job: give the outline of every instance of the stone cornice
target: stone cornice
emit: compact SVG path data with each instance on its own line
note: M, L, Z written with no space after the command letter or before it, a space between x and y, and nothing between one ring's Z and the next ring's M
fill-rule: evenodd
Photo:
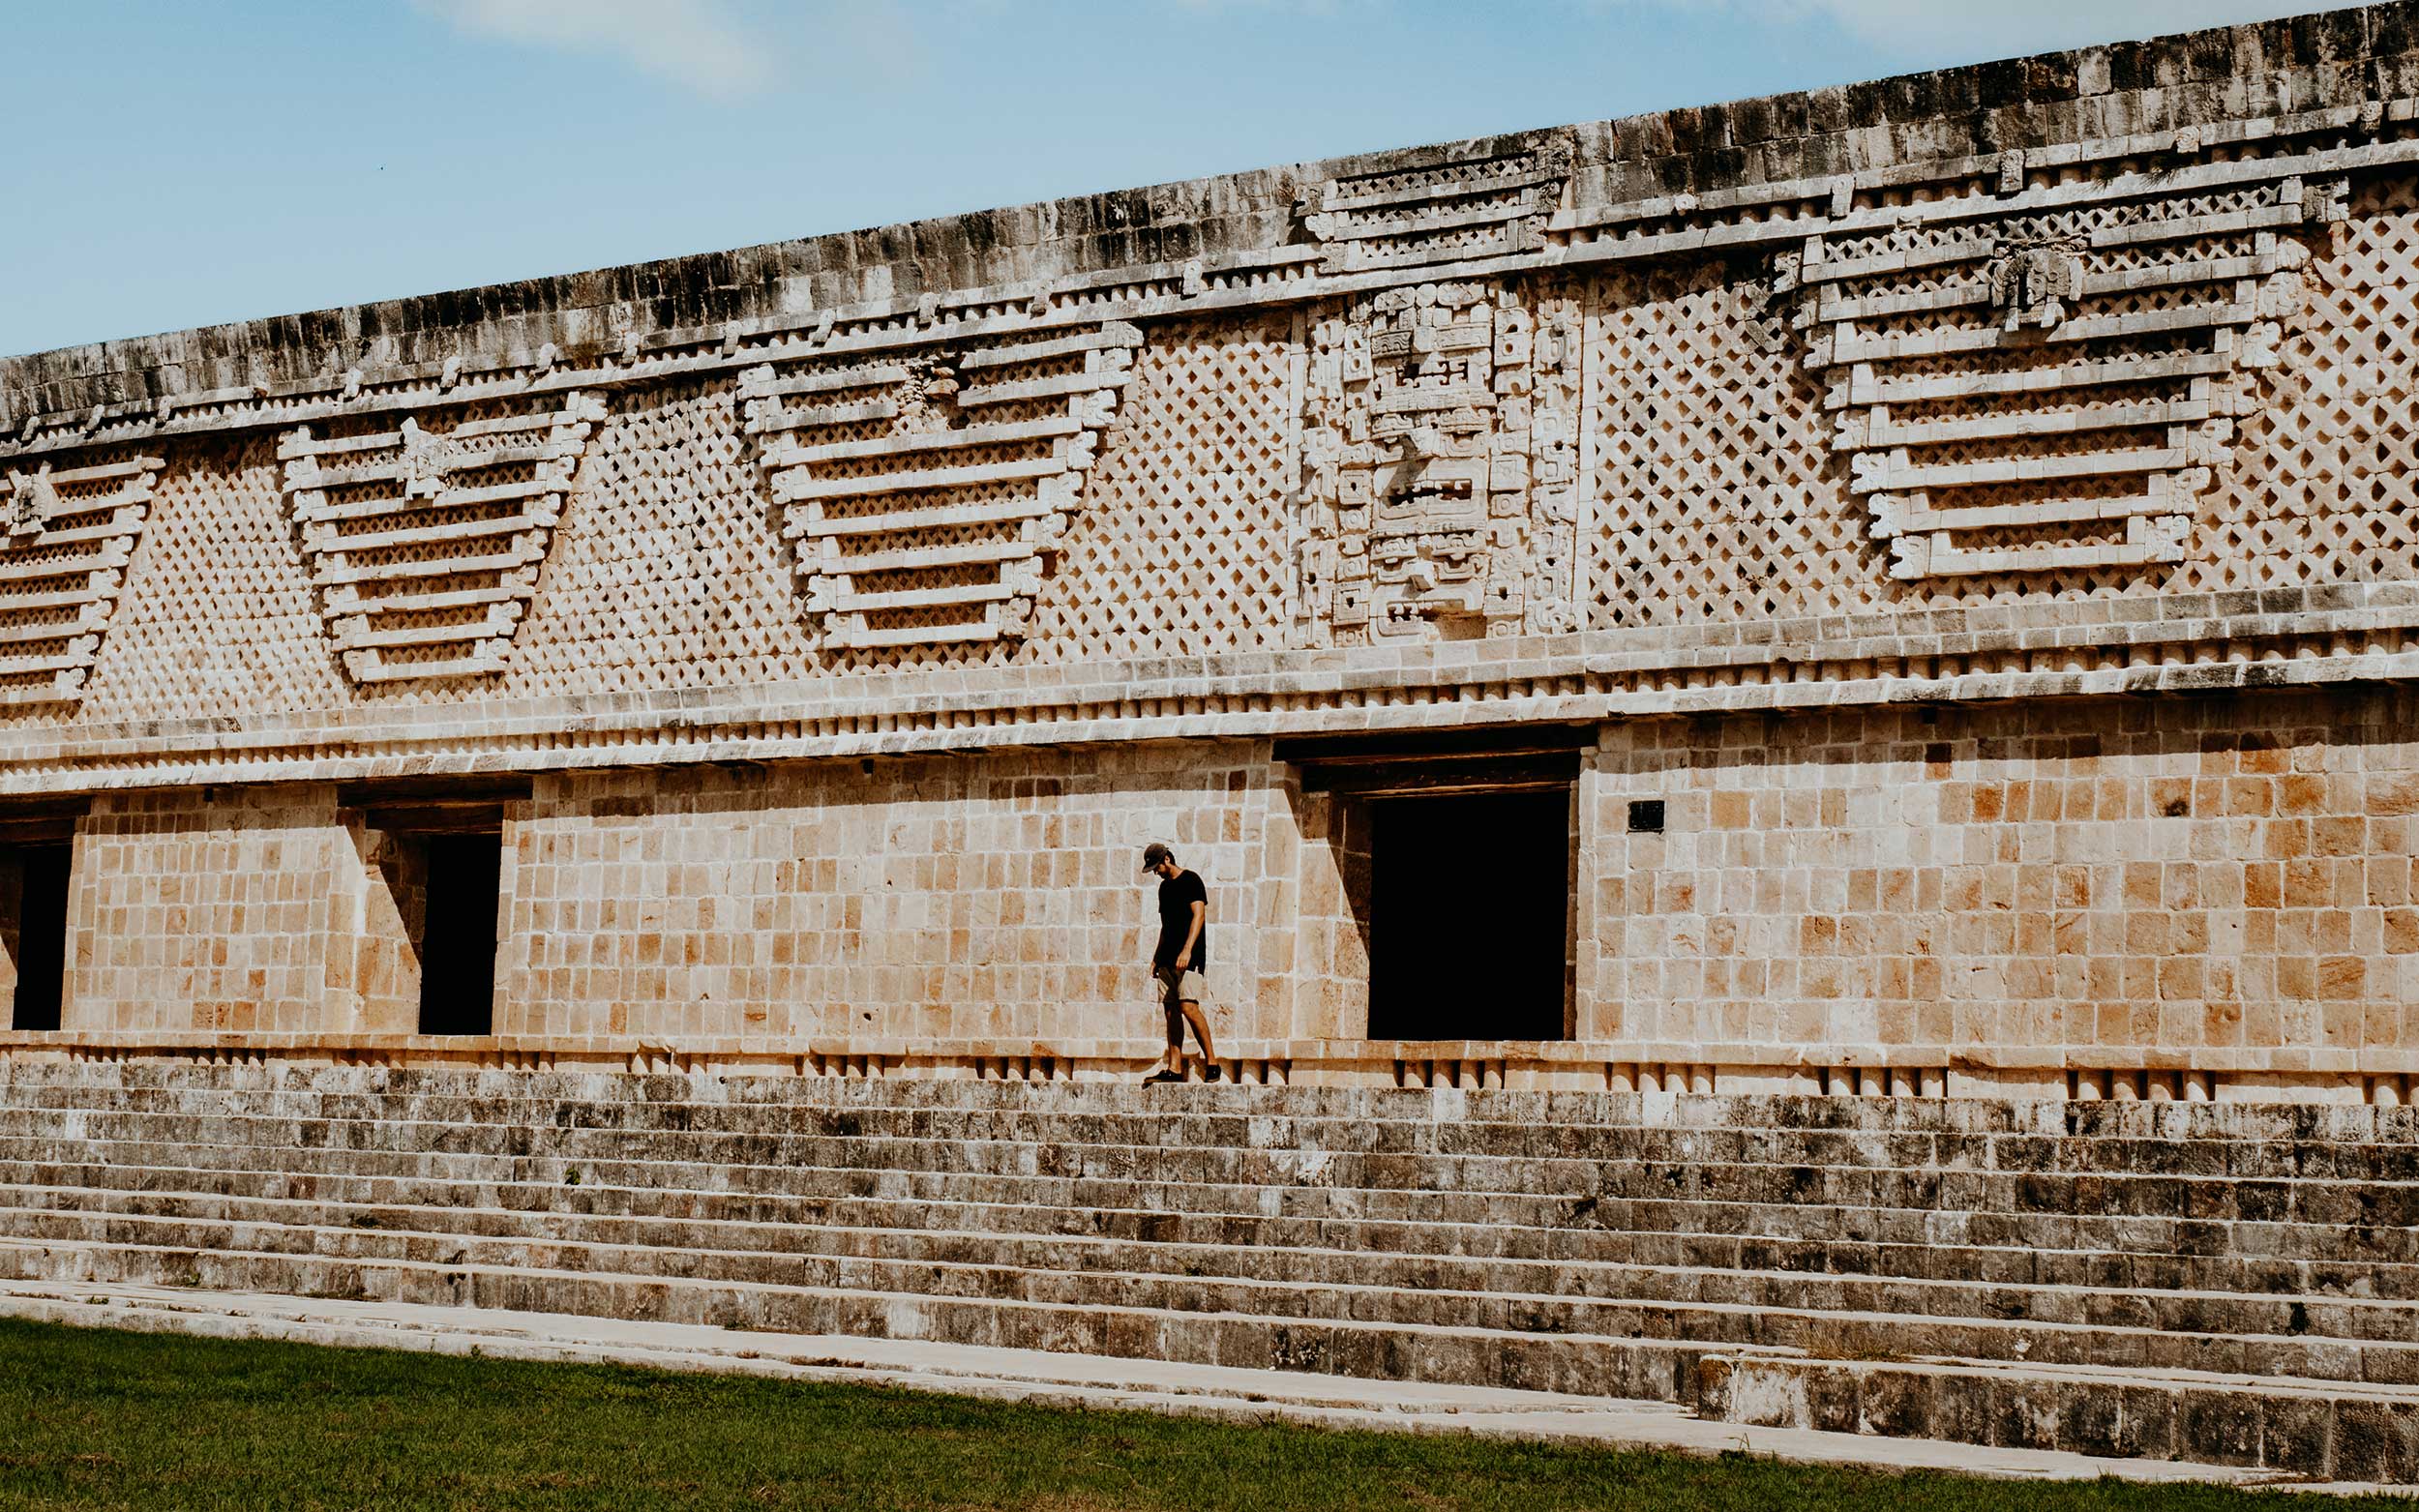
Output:
M542 381L560 364L559 383L634 382L760 359L765 342L804 331L841 341L1023 328L1030 318L1006 312L1041 300L1066 319L1143 318L1340 293L1419 278L1479 276L1611 258L1719 252L1874 220L1941 213L1941 188L1988 178L2013 199L1976 198L1984 212L2131 179L2156 190L2184 173L2265 172L2232 159L2314 145L2358 155L2318 172L2382 164L2376 140L2408 123L2419 67L2419 6L2398 3L1635 118L1285 167L607 271L0 360L0 422L21 451L308 419L314 405L375 405L377 387ZM1567 161L1565 201L1538 245L1510 256L1354 273L1328 267L1299 202L1352 179L1484 163L1525 152Z
M0 742L9 794L85 792L207 783L357 780L404 775L555 771L649 764L838 758L1165 739L1251 739L1292 734L1830 708L1889 703L2223 692L2419 678L2419 583L2355 585L1956 608L1907 613L1364 648L823 678L809 682L471 703L398 704L333 712L102 724L15 731Z

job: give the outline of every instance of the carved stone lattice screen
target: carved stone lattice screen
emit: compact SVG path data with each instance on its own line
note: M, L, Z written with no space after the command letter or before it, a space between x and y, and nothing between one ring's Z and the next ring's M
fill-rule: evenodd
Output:
M1809 330L1808 366L1827 376L1834 449L1850 457L1850 489L1867 499L1872 536L1890 544L1892 576L1911 579L2182 562L2199 498L2232 452L2236 420L2261 401L2256 371L2276 366L2286 323L2300 315L2309 247L2285 232L2343 217L2342 182L2323 187L2293 180L1807 240L1801 258L1783 260L1778 288L1801 295L1800 323Z
M827 649L941 645L1020 638L1027 634L1045 568L1061 548L1103 431L1113 423L1143 337L1130 323L1107 323L1030 340L955 341L864 356L790 358L746 371L739 388L748 433L756 440L783 534L794 545L807 602Z
M300 427L281 439L284 493L340 661L356 684L395 683L482 676L501 671L516 628L525 613L588 435L606 411L601 396L572 390L535 400L490 400L407 413L395 427L323 435Z
M1162 322L1150 329L1120 411L1114 437L1086 480L1083 512L1070 526L1066 549L1037 601L1030 649L1038 658L1057 662L1205 655L1282 645L1291 628L1294 495L1299 447L1296 323L1290 311L1251 318Z
M2221 475L2204 515L2208 523L2179 586L2206 591L2409 578L2419 564L2419 478L2409 463L2419 440L2419 345L2411 338L2419 317L2419 182L2399 176L2355 183L2349 214L2307 273L2309 307L2299 331L2286 337L2279 367L2266 375L2271 400L2242 419L2237 465Z
M1590 628L1673 626L1860 611L1884 604L1889 585L1857 507L1835 477L1820 392L1803 369L1793 341L1765 316L1767 287L1717 265L1600 273L1591 283L1587 305L1587 492L1582 538L1585 611Z
M105 460L72 454L0 475L0 705L72 703L80 699L124 582L127 567L149 516L155 479L164 462L158 456L128 456Z
M1314 322L1303 413L1303 537L1297 611L1309 643L1352 644L1377 637L1448 638L1572 629L1571 571L1576 505L1580 322L1577 301L1461 282L1389 290L1321 311Z

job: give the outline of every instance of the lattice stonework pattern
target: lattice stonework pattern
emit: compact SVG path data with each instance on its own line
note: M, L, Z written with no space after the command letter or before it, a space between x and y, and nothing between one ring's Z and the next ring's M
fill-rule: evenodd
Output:
M123 585L126 568L150 514L154 479L164 463L157 456L100 459L71 453L60 460L0 473L0 704L71 704L80 699Z
M1587 304L1588 491L1582 580L1590 629L1731 622L1866 609L1884 602L1889 583L1827 449L1820 392L1802 370L1785 330L1768 318L1766 287L1714 263L1605 274L1594 281Z
M1113 421L1143 336L1129 323L1108 323L1034 340L948 342L871 359L800 359L750 369L740 381L747 431L758 441L783 534L794 544L807 600L828 649L933 645L1017 639L1026 635L1045 568L1061 548L1102 432Z
M2179 586L2205 591L2408 578L2419 561L2419 480L2409 464L2419 434L2419 181L2400 175L2356 185L2350 213L2309 270L2311 308L2302 328L2284 344L2269 401L2242 419L2238 461L2210 495L2206 528Z
M1575 301L1466 282L1389 290L1321 311L1314 324L1304 400L1303 536L1297 609L1309 643L1361 644L1374 637L1425 638L1572 629L1571 588L1579 374L1579 311Z
M1072 522L1059 568L1043 585L1028 648L1033 660L1053 662L1210 655L1283 645L1289 633L1293 546L1289 533L1297 473L1299 410L1294 374L1299 350L1290 312L1261 312L1249 318L1220 317L1151 325L1118 419L1086 484L1085 510Z
M432 428L421 413L406 414L398 427L325 437L302 427L283 437L284 493L343 666L358 684L423 682L491 675L502 670L512 638L535 593L539 574L594 423L604 418L605 400L595 394L571 391L533 400L504 400L460 408Z
M2301 316L2309 248L2290 233L2344 218L2344 185L2278 184L2010 216L1962 225L1916 227L1807 243L1799 259L1784 258L1777 289L1801 300L1799 322L1809 331L1808 366L1828 376L1834 448L1851 458L1851 489L1868 499L1873 536L1890 544L1892 576L1913 579L2179 562L2213 468L2230 460L2237 418L2262 401L2256 371L2276 366L2288 323Z

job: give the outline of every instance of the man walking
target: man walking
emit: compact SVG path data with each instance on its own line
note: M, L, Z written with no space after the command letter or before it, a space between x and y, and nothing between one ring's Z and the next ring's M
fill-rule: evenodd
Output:
M1143 873L1160 877L1158 901L1161 928L1151 968L1163 991L1167 1045L1162 1064L1145 1080L1147 1084L1183 1081L1182 1036L1184 1023L1190 1022L1202 1050L1205 1081L1216 1081L1219 1073L1204 1008L1208 956L1206 887L1198 874L1179 866L1169 845L1155 841L1148 845L1143 856Z

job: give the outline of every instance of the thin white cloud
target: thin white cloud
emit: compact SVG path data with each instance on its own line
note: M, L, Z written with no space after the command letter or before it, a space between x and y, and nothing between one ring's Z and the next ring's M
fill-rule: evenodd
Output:
M1733 15L1741 19L1827 20L1880 52L1902 56L1953 55L1969 58L2011 56L2279 17L2322 8L2329 0L2000 0L1994 4L1970 0L1610 0L1617 7Z
M613 56L701 95L732 99L762 90L777 74L772 44L732 14L724 0L417 0L418 5L466 33L536 46Z

